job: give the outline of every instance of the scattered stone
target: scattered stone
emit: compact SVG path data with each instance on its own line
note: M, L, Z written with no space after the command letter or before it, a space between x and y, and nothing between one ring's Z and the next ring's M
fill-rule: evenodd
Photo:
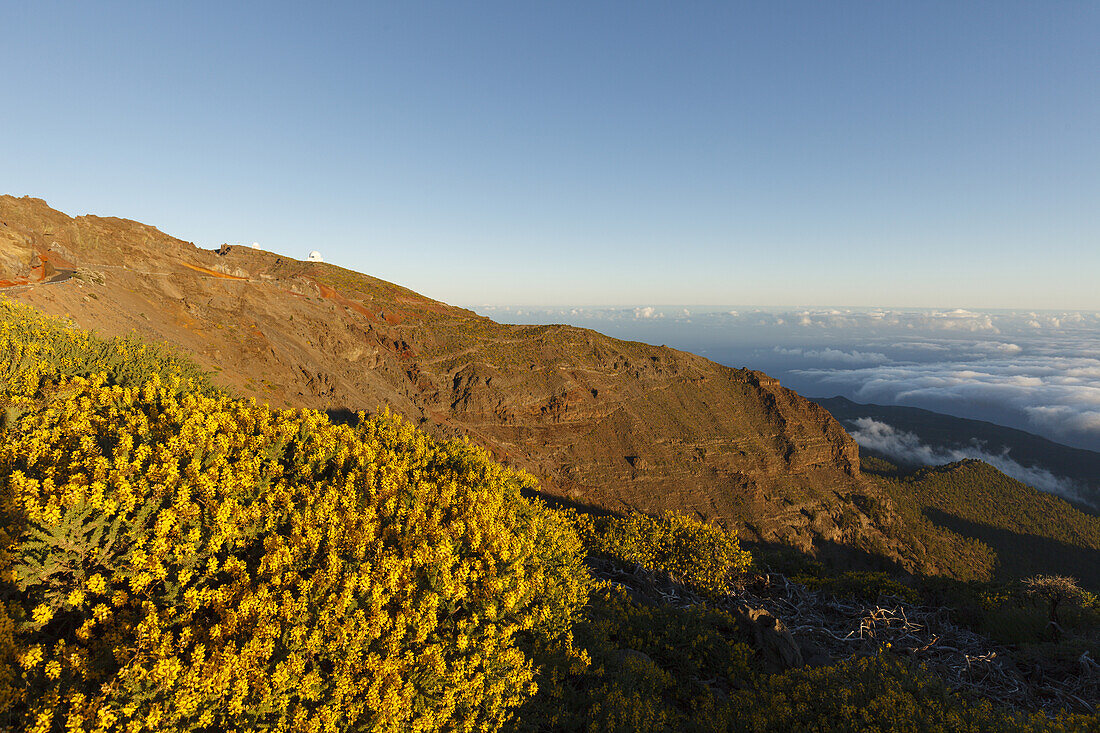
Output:
M766 669L770 672L778 672L803 666L804 660L798 643L778 618L765 609L742 606L733 609L733 614L743 633L753 639L753 648L761 655Z

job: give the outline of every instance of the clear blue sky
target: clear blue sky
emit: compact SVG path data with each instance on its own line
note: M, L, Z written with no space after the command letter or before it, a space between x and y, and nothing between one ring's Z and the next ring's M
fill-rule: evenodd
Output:
M1100 3L1092 2L705 2L188 3L8 2L1 5L0 192L38 196L70 214L91 213L136 218L203 246L246 240L296 257L318 248L329 259L457 304L816 304L1100 309Z

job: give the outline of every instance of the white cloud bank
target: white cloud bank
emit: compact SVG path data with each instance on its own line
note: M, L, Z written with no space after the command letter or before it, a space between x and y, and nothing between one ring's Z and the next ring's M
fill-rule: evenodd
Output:
M786 356L798 356L806 359L838 364L853 365L885 364L891 361L885 354L874 352L865 352L857 350L845 351L827 347L819 349L787 348L776 346L773 352Z
M1049 437L1094 449L1100 445L1100 361L1094 358L1035 355L965 361L942 361L920 364L889 364L857 368L794 370L797 375L813 380L819 393L844 394L857 402L914 406L968 417L996 410L1005 415L1016 415L1021 426Z
M1008 476L1038 489L1079 502L1096 506L1082 495L1082 487L1073 480L1055 475L1047 469L1035 466L1023 466L1009 456L1009 449L1005 447L1001 453L990 453L980 441L973 440L969 446L958 448L933 447L921 442L917 435L897 429L887 423L863 416L854 421L856 428L850 433L860 446L876 451L900 463L922 465L941 465L969 458L983 461L993 466Z

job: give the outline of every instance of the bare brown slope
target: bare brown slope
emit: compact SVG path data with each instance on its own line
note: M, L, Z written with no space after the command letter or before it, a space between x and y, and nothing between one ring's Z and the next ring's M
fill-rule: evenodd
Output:
M51 314L71 316L77 324L109 335L131 333L177 345L219 373L224 384L277 405L372 411L386 405L439 434L466 434L506 461L534 472L548 493L607 508L680 509L737 526L750 537L810 548L833 543L889 557L915 569L923 567L919 551L907 548L889 501L859 473L857 446L828 413L760 372L730 369L689 353L611 338L592 331L564 326L508 326L430 299L395 285L327 264L298 261L239 246L206 251L133 221L89 216L70 218L36 199L0 197L0 281L28 283L4 291ZM32 275L32 263L63 262L50 283Z

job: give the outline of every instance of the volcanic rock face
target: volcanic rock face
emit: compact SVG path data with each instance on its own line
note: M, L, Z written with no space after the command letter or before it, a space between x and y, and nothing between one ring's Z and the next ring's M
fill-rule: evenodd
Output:
M679 510L739 528L745 537L810 549L826 541L901 559L903 549L882 531L891 514L889 501L860 476L857 446L826 411L756 371L727 368L690 353L619 340L573 326L506 326L386 282L328 264L298 261L242 246L203 250L134 221L90 216L70 218L37 199L0 197L0 284L9 295L109 336L130 333L175 345L218 374L222 384L275 405L328 409L332 414L389 407L438 435L467 435L506 462L533 472L549 494L610 509ZM859 507L877 505L877 525Z

